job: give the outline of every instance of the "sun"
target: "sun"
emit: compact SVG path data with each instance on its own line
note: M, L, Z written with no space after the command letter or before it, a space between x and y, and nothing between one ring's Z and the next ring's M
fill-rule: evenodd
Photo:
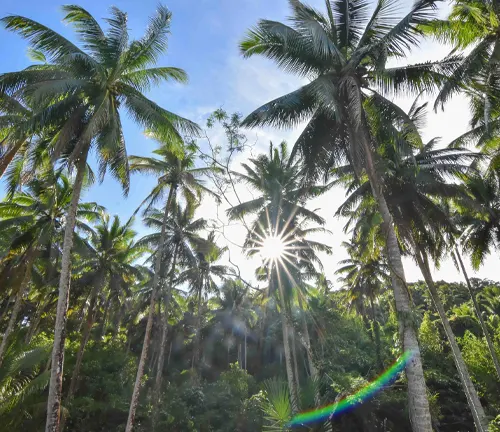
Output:
M267 260L275 261L281 259L285 253L286 247L285 243L281 237L275 235L271 235L264 238L261 245L260 249L260 253L263 258Z

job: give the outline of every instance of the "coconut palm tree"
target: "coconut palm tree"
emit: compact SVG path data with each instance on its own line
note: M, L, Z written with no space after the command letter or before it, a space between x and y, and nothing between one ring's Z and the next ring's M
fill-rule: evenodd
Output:
M432 0L416 0L406 15L402 15L395 0L377 2L372 14L367 13L372 3L367 0L325 0L326 14L295 0L289 0L292 12L291 25L262 19L240 44L244 56L262 55L274 61L286 71L309 79L309 83L295 91L265 104L249 115L243 122L244 126L271 125L281 127L294 126L306 120L308 124L296 143L294 154L301 156L312 179L329 172L330 167L349 161L359 175L364 171L369 179L371 189L384 222L387 256L392 274L394 295L403 339L403 349L415 353L407 366L410 418L414 431L431 431L432 427L416 331L407 318L411 310L401 256L392 218L383 193L382 182L374 149L376 142L370 131L363 101L371 95L378 105L405 118L404 113L381 94L421 91L442 83L444 76L449 74L456 65L456 59L448 57L445 61L391 68L386 67L387 59L404 58L408 49L419 42L420 31L417 26L424 24L433 17L436 6Z
M157 243L158 248L155 255L154 270L152 282L152 289L151 306L141 355L140 359L130 407L128 431L131 430L136 409L148 350L153 320L153 316L160 279L160 275L162 263L165 258L165 248L167 237L167 223L172 208L176 199L183 199L190 205L201 198L202 193L214 194L204 185L203 176L213 171L214 168L208 167L197 168L195 165L197 156L197 146L191 145L181 148L176 147L171 144L164 144L158 149L153 152L162 158L130 156L131 170L135 172L149 173L158 176L157 184L143 202L141 206L147 203L146 211L165 196L168 189L168 196L164 208L163 220L160 237Z
M200 368L200 356L201 334L202 324L201 320L202 300L204 296L218 292L217 286L219 281L223 281L229 276L234 276L234 273L229 266L218 263L227 251L228 247L219 247L216 243L215 233L211 231L207 238L197 243L195 250L197 259L195 265L191 265L177 276L177 283L188 283L190 289L190 293L196 300L196 311L197 311L192 359L191 364L193 369Z
M154 390L153 426L156 426L160 396L168 331L168 322L170 311L170 306L177 268L177 263L185 266L196 265L195 247L201 243L200 231L206 229L208 225L207 221L202 218L195 219L196 204L188 203L184 208L176 202L172 202L173 209L167 219L164 236L164 245L160 248L160 244L164 222L164 213L151 207L145 214L144 223L150 228L156 229L154 233L145 236L138 241L139 245L147 245L150 249L170 255L171 259L163 260L163 270L159 269L163 276L168 274L168 280L166 280L166 290L163 294L162 332L158 358Z
M142 279L142 274L139 268L135 266L135 262L143 256L144 250L133 241L136 233L131 227L134 219L129 219L123 226L118 216L114 216L112 221L107 213L101 212L97 224L90 232L86 243L89 250L82 252L82 262L78 265L82 270L82 278L88 286L92 287L90 295L90 302L86 312L85 325L82 335L79 349L68 392L67 399L71 400L76 390L81 366L85 349L90 337L93 325L96 319L98 299L103 296L104 292L108 288L107 298L111 298L116 292L125 285L131 285L133 280Z
M463 191L460 186L448 180L470 171L470 163L477 159L477 155L458 149L435 149L436 139L415 150L411 150L418 141L414 132L405 128L387 127L385 120L375 133L379 142L388 143L379 149L379 153L383 154L383 162L386 166L384 180L384 194L396 225L403 248L410 250L421 270L442 323L452 350L453 356L477 429L487 431L488 422L448 319L431 273L429 257L438 260L442 253L446 233L454 232L455 228L438 201L463 196ZM342 206L339 212L347 212L358 202L364 199L368 201L360 206L366 209L372 199L367 178L363 186L356 188L351 184L350 189L354 190ZM425 106L415 103L408 114L413 123L422 125L421 117L425 115ZM390 135L397 139L390 142ZM355 177L352 169L351 176Z
M154 67L160 55L166 51L171 14L165 6L159 6L156 15L152 17L145 35L138 40L128 41L127 14L113 7L106 32L84 8L71 5L62 8L66 14L64 21L72 24L82 44L83 49L53 30L31 19L20 16L7 16L1 20L6 28L19 34L29 41L31 47L45 56L47 63L31 66L19 72L4 73L0 77L0 92L29 101L29 105L39 107L26 125L26 133L31 135L53 124L62 125L54 140L53 157L64 155L76 169L72 200L66 221L52 364L47 410L46 432L56 432L59 428L64 352L65 324L67 316L72 244L77 207L83 182L87 157L91 148L95 148L99 163L99 173L102 180L108 168L121 183L127 192L129 183L129 172L126 149L120 117L120 108L124 108L138 124L180 144L180 132L197 133L198 129L193 123L162 108L141 93L162 81L171 80L186 82L187 76L181 69L169 67Z
M61 244L64 224L64 219L70 205L73 191L73 185L69 178L61 171L53 171L49 169L31 181L23 188L23 192L16 193L10 200L0 203L0 224L2 231L9 240L5 250L9 252L2 262L2 279L7 277L16 278L17 273L19 282L15 303L12 309L10 320L0 346L0 363L7 345L9 337L15 325L22 300L31 281L31 273L36 259L44 259L51 263L59 253L59 248ZM84 221L95 220L101 207L94 203L79 203L77 208L76 221L76 227L81 232L88 232L90 228Z
M254 215L254 219L246 238L244 247L250 255L261 254L265 260L262 267L256 272L268 280L268 296L276 295L280 301L283 337L288 383L294 411L298 410L298 388L292 365L292 353L289 343L289 331L291 327L290 302L305 280L318 275L316 265L320 264L316 251L329 252L329 248L321 243L307 239L307 235L317 232L321 232L321 228L309 228L306 224L312 221L320 225L324 224L324 219L306 207L307 200L320 195L327 190L327 186L317 186L313 184L304 184L302 166L291 161L285 141L277 148L270 144L269 153L250 160L251 164L241 164L246 174L234 172L235 178L251 187L258 194L257 198L239 204L227 210L230 219L241 219L248 215ZM307 351L311 373L316 374L309 339L304 329L304 345ZM304 296L301 292L298 296L300 303Z
M348 302L354 307L356 312L364 319L366 328L371 328L371 336L375 343L378 366L383 370L384 366L381 353L380 336L380 327L375 307L376 299L383 291L384 285L389 284L390 279L388 265L384 263L379 254L373 255L367 257L362 253L363 249L363 245L359 242L348 243L349 242L342 242L350 257L338 263L342 266L336 272L339 276L339 280L347 290L348 294Z

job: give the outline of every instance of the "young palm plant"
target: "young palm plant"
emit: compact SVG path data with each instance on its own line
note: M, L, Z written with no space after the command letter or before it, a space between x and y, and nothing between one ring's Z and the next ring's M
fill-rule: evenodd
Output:
M387 60L394 58L404 58L408 49L418 44L421 33L417 26L427 23L434 15L436 6L433 0L416 0L406 15L402 14L397 0L378 1L370 17L369 10L372 2L367 0L325 0L326 14L303 4L298 0L289 0L292 13L291 25L262 19L241 43L241 50L245 56L262 55L274 61L285 71L308 78L310 82L291 93L269 102L256 110L243 121L244 126L269 125L288 128L307 120L308 124L296 143L294 154L300 154L312 179L329 172L330 167L349 161L359 175L365 171L384 223L387 257L391 270L394 295L403 341L403 349L415 353L405 369L407 373L411 424L415 432L430 432L432 428L416 330L408 319L411 309L402 262L393 220L383 193L383 185L374 148L376 142L370 131L363 102L370 94L379 105L404 117L404 113L381 94L401 94L428 89L442 83L445 76L449 75L456 65L457 59L449 58L445 61L391 68L386 67Z
M46 432L55 432L59 430L66 319L67 315L72 246L77 207L83 182L87 157L91 148L95 147L101 180L108 169L121 183L127 192L129 183L129 172L126 149L120 117L120 108L124 108L138 124L180 144L179 132L197 133L198 129L193 123L162 108L141 93L162 81L171 80L186 82L187 76L181 69L169 67L154 67L159 57L166 50L171 14L165 6L159 6L156 15L152 17L145 35L138 40L128 41L127 14L114 7L107 22L109 27L106 32L85 8L69 5L62 8L66 14L64 21L72 24L82 44L83 49L53 30L31 19L20 16L7 16L1 20L6 28L19 34L29 41L31 47L45 56L47 63L31 66L19 72L4 73L0 77L0 92L29 101L29 105L38 107L26 124L26 134L33 134L53 124L62 125L53 141L55 158L62 154L76 167L76 174L71 203L66 220L52 363L47 410Z

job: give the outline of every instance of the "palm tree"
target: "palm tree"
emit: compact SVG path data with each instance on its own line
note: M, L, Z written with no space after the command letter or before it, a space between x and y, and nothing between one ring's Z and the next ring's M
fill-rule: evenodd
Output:
M367 329L371 327L371 336L375 343L378 366L383 370L384 366L381 353L380 326L377 317L375 305L375 299L382 293L384 284L389 283L389 268L381 259L379 254L371 255L367 257L362 253L364 248L358 240L352 243L342 242L350 257L338 263L342 266L335 272L340 276L339 280L347 290L349 303L354 307L356 311L365 321L365 325ZM371 319L371 326L366 320ZM366 309L368 304L369 312Z
M448 319L431 273L429 262L429 256L439 259L445 239L445 233L454 232L454 227L446 212L442 208L438 201L462 196L463 192L458 184L446 182L447 180L470 171L470 162L476 160L478 156L459 149L434 149L436 141L432 140L415 152L412 148L416 137L415 131L387 127L385 122L381 122L384 126L375 132L379 142L387 143L378 150L384 155L383 162L386 166L384 180L384 194L398 230L403 247L409 249L417 262L426 282L434 305L439 315L452 351L454 359L477 429L486 432L488 422ZM367 179L362 186L355 188L353 184L349 189L354 190L339 211L349 211L352 206L364 199L365 203L359 205L363 208L367 208L371 199ZM425 113L425 104L420 106L415 102L408 115L415 125ZM389 134L396 139L391 143Z
M196 254L196 263L190 266L179 274L177 279L177 283L188 283L191 295L195 296L197 314L196 318L195 333L191 365L194 370L196 367L200 368L200 354L201 334L202 324L201 320L202 298L208 294L212 294L218 291L217 287L218 281L223 281L229 276L235 275L227 265L218 264L227 250L227 247L219 247L215 241L215 232L210 232L207 239L203 239L197 243L195 248Z
M20 272L18 277L20 284L18 288L15 302L7 329L4 334L0 348L0 363L7 345L8 340L16 322L22 300L31 281L31 273L35 261L41 257L51 262L59 252L58 246L62 239L64 219L70 205L74 186L64 173L48 170L36 179L31 180L25 187L23 191L15 194L11 199L0 204L0 225L4 235L12 231L6 250L10 251L3 263L2 278L9 276L13 277L15 272ZM79 203L77 208L76 221L76 226L79 231L87 232L89 228L83 221L95 220L101 207L94 203Z
M107 286L109 291L107 296L111 297L122 285L130 285L134 279L143 279L140 271L134 264L142 255L145 250L134 243L135 232L131 228L133 218L122 226L118 216L115 216L111 222L108 213L101 213L98 223L90 233L87 243L88 250L82 253L82 261L80 265L84 270L81 277L92 289L90 295L90 303L87 309L84 329L68 392L68 400L72 399L77 387L80 370L85 349L88 342L97 313L97 301Z
M315 265L319 263L315 251L329 252L329 248L322 244L306 239L307 235L322 230L317 228L308 228L304 225L311 221L323 226L325 220L305 206L307 200L322 194L328 188L303 183L303 172L301 166L291 160L285 142L277 148L270 143L269 153L250 160L252 165L242 164L246 174L233 173L238 180L245 183L258 193L258 197L230 208L227 212L230 219L243 219L247 214L256 215L243 245L250 255L260 254L267 255L271 252L266 261L258 272L268 279L269 288L267 296L276 294L280 302L285 360L290 394L294 411L298 410L298 395L297 384L292 365L292 353L289 343L289 331L291 327L290 300L294 295L293 290L298 288L303 280L317 276ZM309 338L304 330L305 344L312 374L315 372ZM298 297L302 302L303 292ZM277 244L267 244L268 240ZM266 249L278 249L269 251Z
M128 42L127 14L116 8L111 8L111 16L107 21L109 28L106 33L94 18L83 8L70 5L62 8L66 13L65 22L72 24L83 45L82 49L53 30L33 20L20 16L8 16L2 19L5 26L28 40L33 49L42 53L48 60L47 64L31 66L23 71L1 74L0 79L0 93L17 94L38 108L25 129L30 135L55 123L62 124L54 141L54 157L64 154L76 168L76 173L71 204L66 219L61 273L48 401L46 432L56 432L59 428L64 354L65 324L67 315L72 246L77 207L83 182L87 156L91 147L96 148L99 162L99 173L102 180L108 168L121 183L127 192L129 183L129 170L119 108L125 108L137 123L175 141L180 142L179 132L197 133L197 126L185 119L160 107L141 93L153 85L166 80L185 82L187 77L182 69L167 67L152 67L166 49L171 15L166 7L159 5L156 16L151 18L146 34L140 39Z
M165 253L165 248L167 237L167 226L169 215L176 199L182 198L190 205L200 198L203 192L213 194L210 190L203 185L203 176L213 171L211 167L195 168L197 147L192 144L180 149L164 143L160 148L153 152L161 158L132 156L130 158L132 172L150 173L158 176L157 184L141 205L147 203L146 212L157 202L162 199L168 189L168 197L165 204L160 237L155 257L150 310L145 336L134 387L130 408L127 432L132 430L135 413L137 407L141 383L148 351L153 321L153 316L160 279L160 272Z
M495 91L498 80L498 69L500 58L500 7L496 0L479 1L475 0L455 0L449 16L445 19L436 19L422 26L423 30L440 42L454 46L454 51L465 51L466 54L454 72L440 90L434 106L444 105L452 96L465 90L476 106L481 105L480 109L481 129L485 132L490 130L491 112L498 104L498 96ZM493 127L498 127L498 121L494 121ZM480 120L476 116L476 122Z
M154 228L156 232L145 236L138 241L139 245L146 245L153 250L165 252L171 256L171 260L163 261L164 269L159 271L163 275L168 272L167 289L163 296L162 332L158 358L154 390L153 421L153 427L156 425L161 388L168 331L168 322L170 311L170 305L176 272L177 264L190 265L196 265L196 259L194 249L202 240L198 233L208 227L207 221L202 218L195 219L196 204L189 203L183 208L176 202L172 202L173 209L167 219L164 236L164 245L160 248L160 244L164 222L164 213L153 208L146 211L144 222L150 228Z
M432 0L416 0L407 15L401 17L395 1L378 1L372 16L367 13L372 2L365 0L325 0L326 15L305 5L298 0L289 0L293 15L291 26L275 21L261 20L241 43L241 50L246 57L259 54L273 60L284 70L309 79L309 83L295 91L272 101L257 109L242 122L244 126L270 125L284 127L293 126L310 119L308 124L296 143L294 154L300 154L312 178L328 172L331 166L347 161L354 166L358 175L365 171L384 223L387 257L392 272L393 288L403 341L403 349L415 353L407 366L410 417L413 430L430 432L432 428L416 330L408 319L411 309L401 257L393 220L383 193L382 181L374 148L376 142L371 134L363 104L368 95L372 96L377 105L406 118L400 109L382 95L378 90L388 93L419 92L442 82L456 64L456 59L450 58L442 62L391 68L385 67L388 59L405 57L406 50L417 44L421 33L417 27L432 18L436 6Z

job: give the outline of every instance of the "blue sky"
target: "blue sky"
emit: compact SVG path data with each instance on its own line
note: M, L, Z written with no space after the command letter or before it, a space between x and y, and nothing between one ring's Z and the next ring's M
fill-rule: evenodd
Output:
M287 0L173 0L165 3L173 13L173 18L168 53L159 61L159 65L180 67L188 72L190 80L187 85L165 84L151 92L150 97L162 106L202 124L211 111L221 107L230 112L238 111L246 114L264 102L297 88L300 82L297 78L279 72L272 63L256 58L245 60L239 55L238 44L246 30L262 18L284 20L288 13ZM155 183L154 179L143 176L133 175L129 197L124 199L119 186L111 177L107 177L102 185L95 185L84 196L85 200L98 202L106 206L110 214L118 214L124 221L130 216ZM15 14L33 18L72 39L72 29L62 23L61 0L0 0L0 16ZM131 38L139 38L146 28L148 17L155 12L157 0L98 0L79 0L78 3L99 19L107 16L109 7L113 5L128 13ZM332 218L336 208L343 198L343 192L336 190L311 205L326 219L332 235L322 239L334 247L334 257L325 257L326 274L333 280L337 279L333 272L337 262L346 256L339 246L346 237L342 230L343 222ZM468 118L467 107L463 100L455 99L443 113L430 113L425 137L442 136L445 143L466 130ZM0 73L20 69L30 64L26 52L27 44L19 36L0 29L0 50L3 60L0 66ZM124 116L123 122L129 155L149 155L157 143L146 138L140 128ZM270 139L277 143L285 138L291 144L301 130L277 131L267 129L263 131L248 131L249 139L257 142L256 150L264 152ZM412 50L409 63L441 58L448 52L448 48L425 42L420 49ZM239 249L229 243L232 260L239 264L246 277L251 278L255 264L242 256ZM460 281L460 276L448 260L436 273L438 277ZM495 255L489 259L478 275L495 279L498 259ZM214 201L206 200L200 212L202 216L215 218L216 212ZM409 280L421 279L417 267L407 259L405 266ZM245 233L242 229L233 226L228 234L231 240L241 244ZM221 130L213 130L213 140L223 139ZM310 0L311 4L323 9L323 0ZM403 107L410 107L411 99L398 100ZM410 0L401 0L403 6L409 6ZM137 230L142 231L140 225L136 224ZM248 156L242 155L240 160Z
M180 67L189 72L189 85L166 84L154 90L150 97L165 108L198 121L202 120L210 111L220 106L230 111L237 110L248 111L251 107L236 96L237 90L232 83L239 83L238 79L231 80L231 75L235 72L234 65L239 60L238 43L247 28L260 17L282 17L287 9L285 1L247 0L232 1L228 0L177 0L166 3L173 15L168 52L158 64ZM58 31L67 37L73 38L71 27L62 23L62 13L59 0L24 1L2 0L0 4L0 16L11 14L23 15L34 19ZM111 4L128 13L131 38L139 38L145 29L150 15L154 13L157 4L156 0L119 0L112 3L107 1L85 0L77 2L98 18L106 17ZM131 213L130 209L135 207L150 187L153 180L142 177L134 177L130 194L125 202L118 186L111 178L106 179L104 187L95 187L84 197L104 202L111 213L117 213L126 217ZM0 50L4 59L0 66L0 72L18 70L28 65L30 61L26 55L27 44L18 35L2 30L0 40ZM147 154L157 145L143 136L140 128L125 117L124 126L129 154Z

